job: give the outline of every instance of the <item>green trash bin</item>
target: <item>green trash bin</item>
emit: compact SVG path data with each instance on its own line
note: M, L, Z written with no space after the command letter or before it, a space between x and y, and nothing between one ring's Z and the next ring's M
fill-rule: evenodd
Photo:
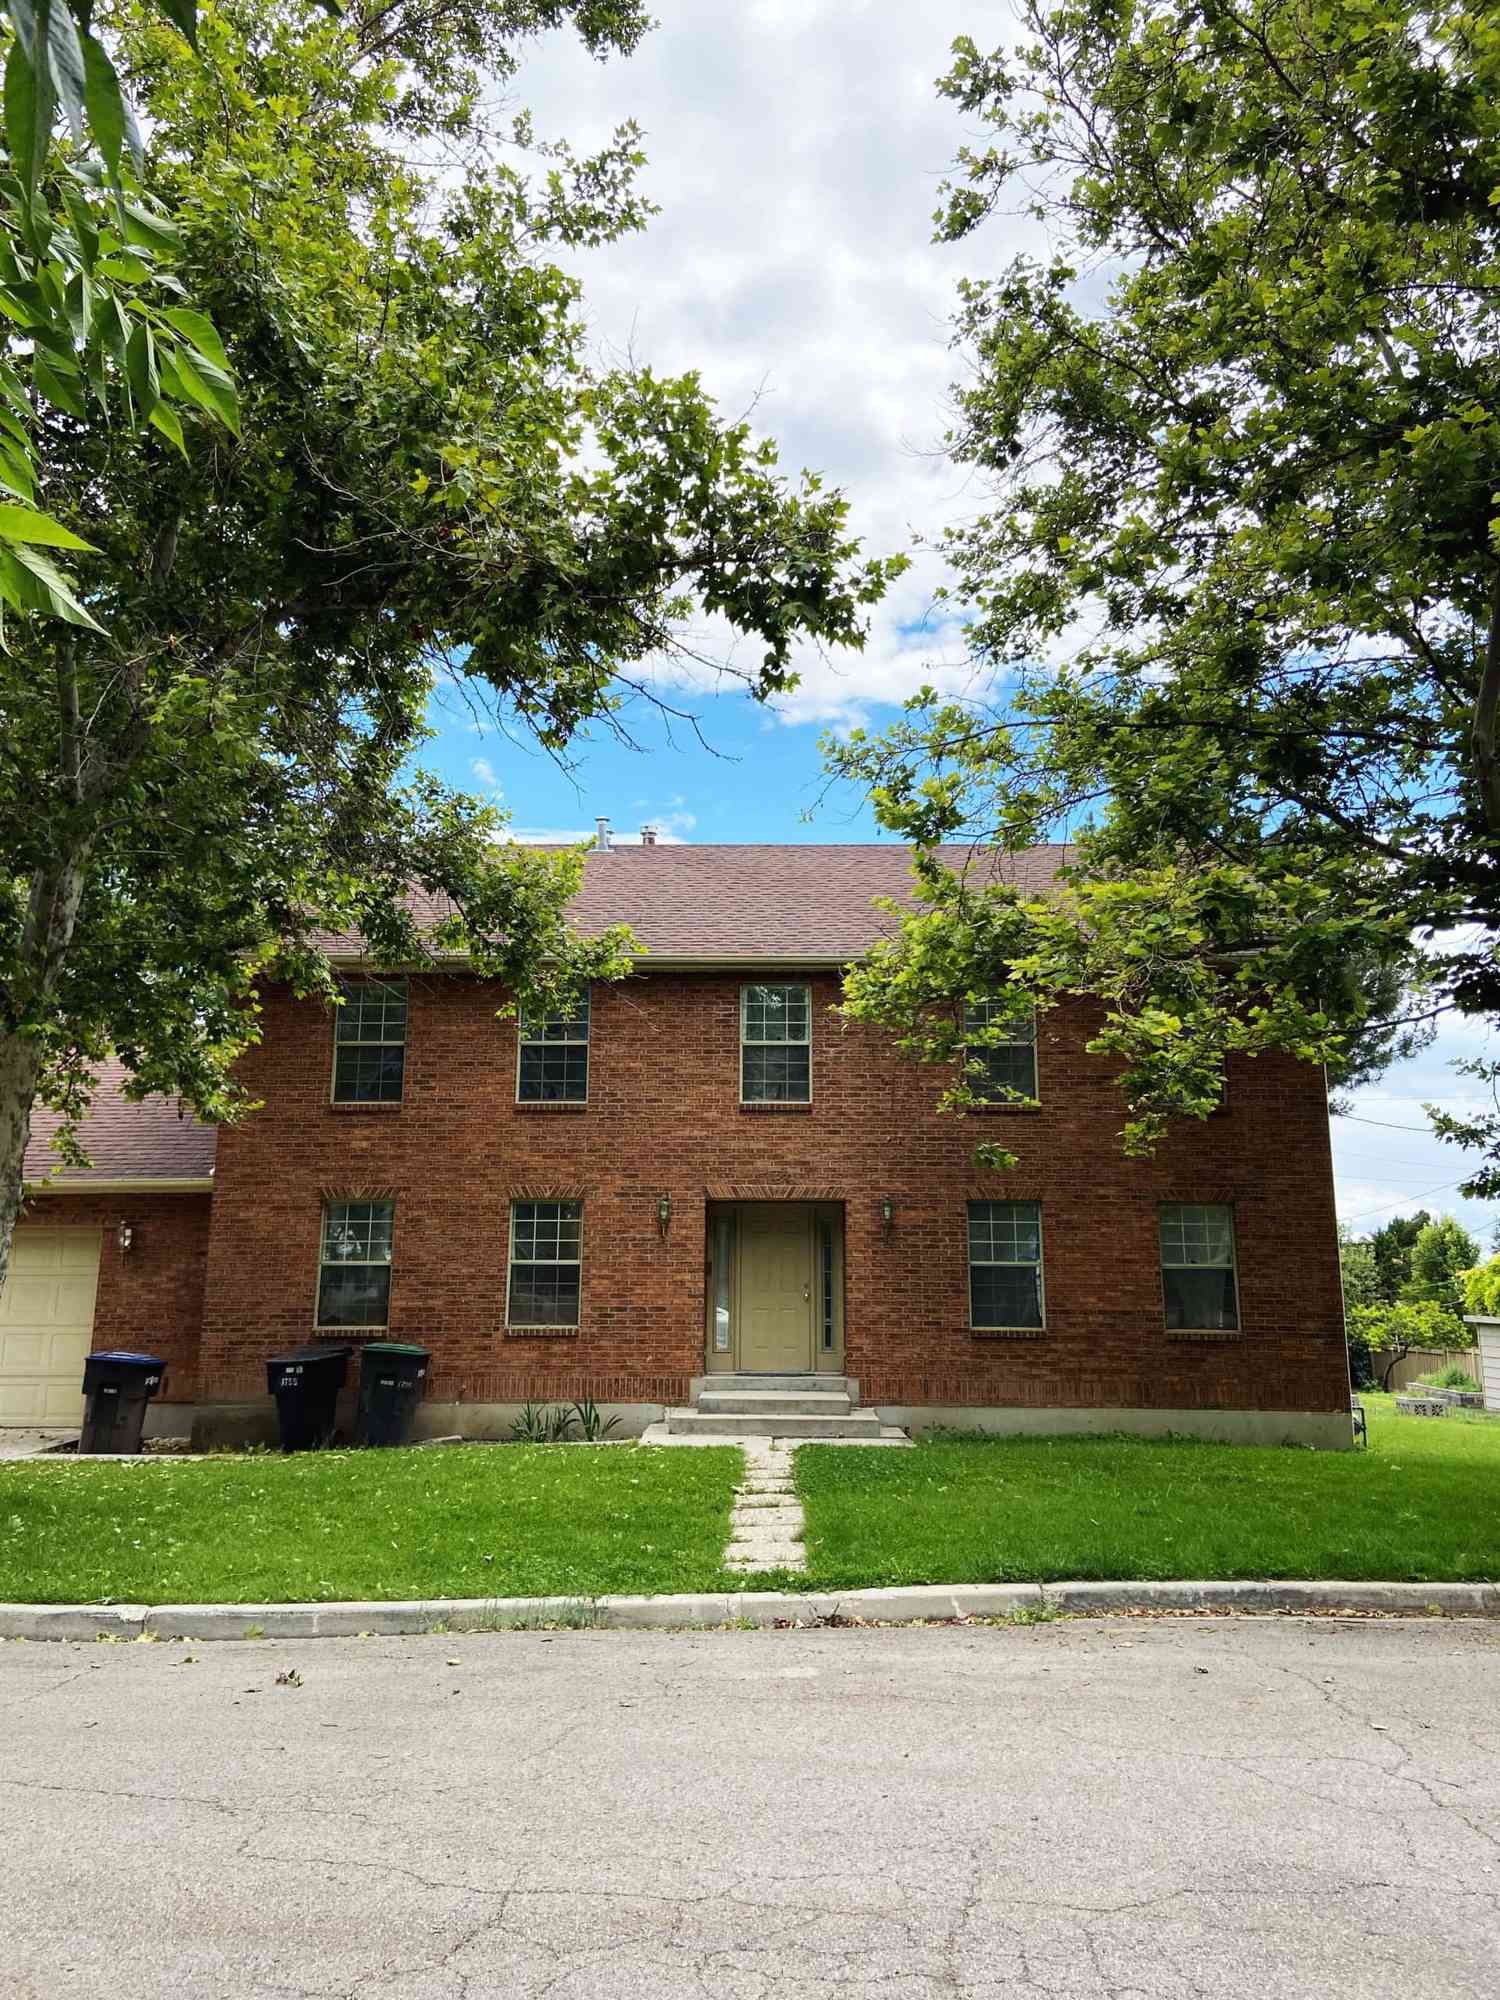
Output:
M410 1442L417 1406L423 1395L431 1354L421 1346L381 1341L365 1346L362 1353L357 1418L357 1442L371 1446L395 1446Z

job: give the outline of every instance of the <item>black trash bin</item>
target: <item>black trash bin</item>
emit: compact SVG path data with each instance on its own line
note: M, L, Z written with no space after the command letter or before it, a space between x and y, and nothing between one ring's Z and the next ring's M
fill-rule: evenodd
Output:
M137 1455L140 1451L146 1404L158 1393L167 1367L160 1357L129 1351L100 1351L86 1356L83 1383L86 1411L78 1448L79 1454Z
M277 1403L281 1448L285 1452L323 1448L335 1429L337 1397L345 1382L351 1347L347 1345L321 1345L312 1344L272 1358L267 1364L268 1390Z
M362 1351L357 1426L358 1442L372 1446L394 1446L410 1441L416 1410L421 1398L431 1356L427 1349L402 1343L380 1342L367 1345Z

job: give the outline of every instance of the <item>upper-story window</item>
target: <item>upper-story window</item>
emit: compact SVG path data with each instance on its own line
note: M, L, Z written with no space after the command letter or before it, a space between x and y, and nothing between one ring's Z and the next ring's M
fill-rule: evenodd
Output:
M994 1037L965 1047L965 1065L979 1068L983 1074L966 1076L966 1080L980 1101L1004 1103L1037 1098L1036 1022L1034 1012L1023 1016L1007 1015L998 1002L990 1000L965 1001L964 1024L966 1033L985 1033Z
M519 1021L517 1098L519 1102L587 1102L588 1093L590 1001L586 990L572 1008L561 1014L543 1016L523 1011Z
M1239 1329L1233 1213L1228 1205L1165 1204L1159 1212L1159 1238L1166 1327L1170 1330L1222 1331Z
M407 982L403 979L340 980L343 1003L335 1013L334 1103L390 1102L402 1099L408 1006Z
M741 1100L746 1103L811 1101L810 1039L811 1035L811 989L805 985L747 985L741 989Z

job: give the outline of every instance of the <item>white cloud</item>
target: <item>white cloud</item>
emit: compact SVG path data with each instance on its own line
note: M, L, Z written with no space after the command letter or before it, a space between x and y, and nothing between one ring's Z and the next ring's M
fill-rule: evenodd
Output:
M579 148L601 143L626 116L645 128L645 189L663 208L644 234L575 258L599 354L630 354L662 371L697 370L727 416L751 410L752 426L777 438L787 470L809 467L849 494L852 526L872 555L905 551L975 508L976 492L940 448L950 421L949 385L961 366L948 344L957 277L1020 246L1022 224L979 245L934 245L931 220L940 182L967 130L935 86L959 32L999 43L1013 30L1011 9L981 0L932 0L912 9L881 0L760 0L730 8L718 0L677 0L630 61L595 64L565 35L544 38L516 85L542 133L565 133ZM875 612L865 652L799 653L800 688L774 708L781 722L849 727L878 702L901 702L927 681L956 693L972 679L955 627L923 627L945 565L926 551ZM708 685L707 679L677 665L662 671L674 686ZM727 631L694 634L715 658L729 650Z
M483 757L476 757L470 761L470 774L487 790L498 797L504 789L490 760Z

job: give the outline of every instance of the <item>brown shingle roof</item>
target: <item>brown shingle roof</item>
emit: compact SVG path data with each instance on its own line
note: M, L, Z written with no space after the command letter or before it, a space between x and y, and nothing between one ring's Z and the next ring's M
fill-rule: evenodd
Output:
M856 959L892 926L888 917L872 905L878 896L911 901L910 850L896 843L829 845L658 844L589 852L581 891L572 905L572 922L583 935L596 935L612 924L625 922L654 956L712 963ZM1051 844L1008 855L956 846L942 850L950 866L1035 892L1045 890L1067 858L1067 847ZM334 956L358 955L359 939L349 936L323 940ZM420 921L435 921L447 906L421 899L415 911Z
M25 1156L24 1177L34 1184L55 1175L54 1185L88 1186L92 1181L121 1179L166 1180L202 1179L211 1174L215 1157L216 1129L179 1112L175 1101L154 1096L135 1104L122 1094L128 1073L121 1064L110 1063L102 1070L92 1106L81 1128L80 1141L94 1162L92 1175L69 1167L59 1171L59 1159L49 1144L61 1121L39 1105L33 1112L31 1139Z

